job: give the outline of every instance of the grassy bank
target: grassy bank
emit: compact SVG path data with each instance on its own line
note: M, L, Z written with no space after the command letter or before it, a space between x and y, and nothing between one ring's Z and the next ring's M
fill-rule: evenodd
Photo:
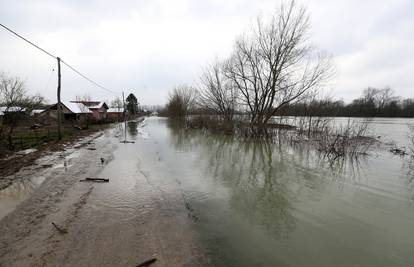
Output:
M15 135L13 135L13 139L14 150L9 150L7 140L1 140L0 145L1 150L0 157L0 179L13 174L20 170L22 167L30 165L38 158L50 151L58 151L63 150L64 146L77 141L81 138L107 128L111 126L111 124L98 124L96 125L91 125L86 129L82 129L82 130L71 127L64 127L62 134L62 140L58 142L57 131L46 128L42 129L22 131L23 130L16 131ZM31 148L37 149L34 152L27 154L22 153L21 155L18 151Z
M12 147L9 146L9 139L4 136L0 139L0 151L1 153L0 158L7 156L16 152L16 151L33 148L38 149L52 145L50 144L58 143L58 133L56 127L43 127L36 129L24 128L16 129L13 134L11 138ZM61 142L71 141L72 140L106 128L111 124L94 124L85 129L81 129L73 127L74 126L65 125L62 130L62 138Z

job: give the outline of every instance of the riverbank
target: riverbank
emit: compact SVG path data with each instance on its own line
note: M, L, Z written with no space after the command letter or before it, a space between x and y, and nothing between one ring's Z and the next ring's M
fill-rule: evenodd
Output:
M147 156L139 153L134 144L121 144L124 134L121 126L117 125L66 147L64 151L38 159L37 165L22 169L13 175L26 178L21 180L30 181L37 178L43 180L40 186L12 212L4 217L0 222L0 266L135 266L151 258L157 258L155 266L195 266L204 265L206 261L196 235L192 228L194 221L190 216L184 199L181 194L164 194L165 190L155 185L148 173L137 164L138 159ZM143 132L137 122L128 122L128 138L135 140ZM78 182L87 177L103 177L111 179L109 183L92 183ZM8 195L19 194L22 187L8 186ZM48 162L53 166L43 167L41 162ZM52 222L65 231L59 231L53 226Z

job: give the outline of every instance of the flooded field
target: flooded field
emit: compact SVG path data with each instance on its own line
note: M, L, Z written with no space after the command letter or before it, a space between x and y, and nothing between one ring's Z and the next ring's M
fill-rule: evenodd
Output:
M408 146L411 142L410 140L413 135L408 126L414 126L414 118L360 118L338 117L330 117L328 118L322 118L322 120L327 119L330 123L331 127L342 127L347 125L348 123L357 125L367 123L368 126L366 134L374 137L378 138L384 143L390 144L398 146ZM276 116L273 118L275 122L284 123L292 125L297 125L301 117L278 117Z
M379 149L373 151L367 156L357 160L341 161L329 164L312 152L290 147L285 143L241 142L231 137L203 134L199 131L177 129L168 126L165 120L150 120L145 130L149 132L149 145L142 147L148 157L144 157L142 165L152 170L155 177L163 177L160 183L172 183L177 179L199 219L196 224L213 265L222 266L412 266L414 262L414 230L412 226L414 219L414 186L409 160Z
M73 237L67 245L71 252L63 254L68 264L102 264L117 263L125 267L133 262L132 254L142 247L141 241L150 242L141 253L161 253L154 242L164 235L170 236L161 243L164 257L175 260L157 262L162 265L194 266L205 262L198 257L201 250L206 257L207 265L216 266L414 266L414 165L409 157L396 156L381 147L374 147L367 156L330 162L314 151L291 146L286 142L242 141L229 136L206 134L198 130L186 130L178 128L161 118L148 118L143 123L129 122L127 126L127 139L135 143L121 144L123 133L115 131L107 133L95 141L98 153L101 146L106 148L105 164L99 163L99 155L82 155L95 165L94 170L89 170L90 175L109 178L112 182L84 189L88 192L88 199L70 225L85 237ZM31 191L36 181L31 180L22 190L22 199L27 197L24 192ZM122 251L122 257L111 256L111 250L117 250L117 246L130 248ZM104 256L96 262L93 254L80 251L94 251ZM389 123L383 119L376 127L390 129ZM407 136L408 130L406 121L399 126L407 130L404 134L400 132L394 136ZM188 250L193 252L184 262L179 260ZM6 190L19 190L21 184ZM158 233L156 238L148 236L149 233ZM405 140L395 140L399 144ZM11 194L4 191L0 195Z

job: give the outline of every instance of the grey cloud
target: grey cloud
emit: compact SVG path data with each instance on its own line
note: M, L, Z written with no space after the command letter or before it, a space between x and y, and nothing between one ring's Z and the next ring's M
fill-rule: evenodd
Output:
M132 90L146 104L164 103L169 89L179 83L195 83L203 66L218 57L229 55L234 39L248 28L257 15L270 16L280 2L267 0L257 1L240 0L226 1L213 0L199 1L182 0L124 1L95 0L89 1L20 1L4 0L0 12L1 22L12 27L24 35L60 56L106 86L118 90ZM410 60L413 56L414 38L411 33L414 28L414 3L409 0L358 1L354 0L302 0L303 4L308 7L312 22L311 39L317 46L335 56L339 75L332 84L333 94L346 100L357 97L365 86L391 86L399 93L406 97L413 96L411 92L414 78L411 74L414 70ZM26 78L28 87L35 92L41 92L53 102L55 96L55 83L45 90L45 84L53 64L49 59L4 31L0 31L0 52L2 56L0 68ZM101 91L65 69L63 95L67 100L86 91L97 98L109 99L114 96Z

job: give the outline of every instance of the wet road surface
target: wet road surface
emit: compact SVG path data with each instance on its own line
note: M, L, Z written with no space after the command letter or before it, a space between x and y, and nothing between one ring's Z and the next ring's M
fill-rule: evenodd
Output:
M54 165L47 170L24 170L19 175L32 173L28 179L18 182L8 190L26 200L0 222L0 266L135 266L151 258L157 258L156 266L193 266L204 265L206 261L197 240L197 236L193 228L194 221L178 184L163 183L164 177L153 177L150 172L143 168L141 158L156 156L143 153L139 148L149 142L147 133L143 131L143 123L130 122L127 138L135 143L122 144L123 132L121 126L115 127L96 139L90 140L87 146L71 150L50 161ZM111 179L109 183L100 183L78 182L86 177L103 177ZM46 181L38 188L32 186L28 188L21 186L40 176ZM20 199L11 198L7 212L15 206ZM52 226L52 222L68 232L63 234ZM14 189L20 185L21 191ZM7 197L6 190L2 196Z

